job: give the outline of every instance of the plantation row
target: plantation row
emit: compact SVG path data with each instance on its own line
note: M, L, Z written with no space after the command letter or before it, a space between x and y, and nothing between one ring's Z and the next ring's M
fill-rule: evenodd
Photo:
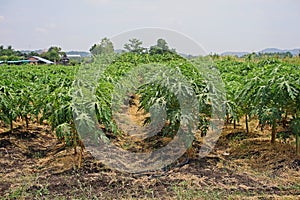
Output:
M147 54L124 53L120 55L112 55L108 63L102 62L103 72L99 74L95 89L96 99L79 103L89 105L95 109L97 120L106 132L112 132L116 134L123 134L116 125L112 112L112 102L115 91L123 91L125 95L133 95L131 90L126 91L126 86L138 79L130 79L128 73L137 72L134 76L138 77L142 75L148 77L155 76L155 79L144 80L143 84L134 89L134 95L140 95L140 108L148 112L157 105L165 107L167 122L162 130L163 136L171 136L176 133L183 119L191 120L198 119L196 125L205 135L214 105L210 102L220 102L226 106L226 116L223 116L227 123L238 123L244 116L248 133L248 120L257 119L262 130L267 125L273 128L271 142L275 142L278 126L284 127L286 136L296 137L296 147L298 155L300 150L299 144L300 128L300 60L280 60L272 58L257 60L245 59L221 58L214 60L216 68L220 71L220 75L224 82L226 91L226 101L222 94L222 85L218 79L218 74L212 66L212 61L208 58L198 58L187 60L173 53L157 54L153 55ZM28 126L28 122L39 123L47 122L56 133L57 137L68 145L75 147L82 144L78 135L75 124L83 120L89 127L95 127L92 118L85 109L78 109L77 101L71 101L75 98L80 99L78 94L87 94L83 87L77 87L85 84L85 77L91 77L100 64L96 62L82 66L36 66L29 65L15 66L0 66L0 124L2 123L13 131L13 122L22 121ZM191 97L195 96L199 104L196 113L193 109L190 113L181 113L179 95ZM160 73L150 71L152 67L156 68L168 68ZM169 74L181 74L186 78L182 79L178 76L169 76ZM150 118L146 118L145 123L150 123ZM100 130L100 136L107 139ZM76 77L83 77L80 81ZM189 84L180 84L184 81ZM192 116L195 113L200 116ZM87 70L79 71L86 68Z
M0 119L6 125L10 125L10 131L13 132L13 122L23 120L28 128L28 122L43 123L45 119L49 123L50 123L53 129L65 122L69 122L72 118L72 114L69 105L70 107L71 100L70 91L77 67L73 68L64 66L35 66L31 65L13 66L4 66L6 65L0 67Z
M249 132L248 121L252 118L258 118L258 126L263 130L266 125L270 126L272 130L271 141L274 144L277 134L282 134L283 137L296 137L296 151L299 156L300 152L300 114L300 66L299 59L297 58L290 60L280 60L273 58L267 58L269 59L254 60L248 59L241 61L230 59L225 59L217 62L217 66L221 73L224 81L227 93L227 123L230 119L235 122L240 120L241 117L245 117L247 133ZM278 133L277 128L279 125L283 127L285 131Z

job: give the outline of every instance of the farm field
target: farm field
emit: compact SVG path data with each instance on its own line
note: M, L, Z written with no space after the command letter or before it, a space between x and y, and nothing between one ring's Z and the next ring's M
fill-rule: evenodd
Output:
M300 59L295 57L283 59L274 57L258 58L241 58L227 57L213 58L214 68L219 70L226 93L226 100L222 98L222 94L217 92L211 95L207 86L211 83L204 78L209 75L213 77L217 74L198 72L195 65L212 61L201 58L186 59L171 53L153 55L128 53L115 56L100 76L96 90L97 101L92 103L95 108L97 120L103 132L97 133L123 149L134 152L146 152L164 147L176 134L183 114L180 110L180 104L173 93L166 89L172 85L163 78L147 83L136 89L135 94L129 94L131 99L129 117L138 124L149 123L149 117L137 115L137 110L149 113L152 105L161 105L163 98L166 108L166 123L160 132L149 140L135 140L127 133L119 129L112 113L112 96L115 84L138 66L152 64L165 66L172 71L180 71L191 84L191 88L176 87L179 91L187 89L193 90L198 99L200 116L197 124L200 134L196 136L189 150L174 163L156 171L150 171L136 174L117 171L108 167L86 150L75 127L76 121L81 120L85 110L80 110L74 115L76 101L72 101L74 90L73 86L79 83L76 79L81 66L5 65L0 66L0 199L300 199ZM209 132L208 123L211 117L213 98L222 99L222 104L226 109L223 116L225 123L220 137L212 151L204 158L198 158L198 153L202 143L202 138ZM95 67L98 63L90 63L88 67ZM218 92L219 87L212 84Z

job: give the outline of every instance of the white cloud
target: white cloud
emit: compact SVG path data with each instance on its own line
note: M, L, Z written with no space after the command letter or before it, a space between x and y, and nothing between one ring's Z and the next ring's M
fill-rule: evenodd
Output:
M51 30L55 29L57 27L56 24L52 23L51 24L47 24L44 26L40 27L36 27L35 30L36 32L43 33L43 34L47 33Z
M94 4L107 4L112 2L112 0L85 0L89 3Z
M35 30L37 32L42 33L46 33L49 31L45 28L40 27L36 27Z
M3 22L5 18L3 17L5 16L0 16L0 23Z
M48 29L52 29L56 28L56 24L52 23L51 24L47 24L46 26Z

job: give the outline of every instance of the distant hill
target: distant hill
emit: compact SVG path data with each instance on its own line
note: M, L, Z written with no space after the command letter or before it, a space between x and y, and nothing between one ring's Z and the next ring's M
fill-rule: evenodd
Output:
M69 51L65 53L68 55L80 55L82 57L87 57L91 55L90 52L80 51Z
M68 52L64 52L68 55L80 55L82 57L86 57L91 55L90 52L80 51L66 51ZM40 54L48 50L44 49L39 49L37 50L20 50L20 52L28 54L28 53L33 52Z
M245 55L249 54L249 52L225 52L220 55L222 56L236 56L241 57Z
M282 50L284 49L272 48L267 48L260 51L254 53L258 53L256 54L260 53L264 54L265 53L284 53L289 52L294 56L295 56L300 54L300 48L293 49L287 50L289 49ZM251 53L253 52L232 52L231 51L227 52L221 53L221 56L228 56L226 55L235 56L241 57L243 56Z
M267 48L265 49L264 49L258 52L259 53L284 53L287 51L276 48Z
M259 53L283 53L290 52L293 56L298 55L299 55L300 51L300 48L297 49L285 50L280 49L276 48L267 48L258 52Z
M44 51L48 51L43 49L39 49L37 50L20 50L21 53L26 53L27 54L33 52L40 54L44 52Z
M117 53L121 53L125 50L119 49L115 49L114 52Z

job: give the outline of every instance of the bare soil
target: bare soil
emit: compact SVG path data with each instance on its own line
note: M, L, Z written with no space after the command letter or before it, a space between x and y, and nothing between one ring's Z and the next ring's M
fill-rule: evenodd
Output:
M79 155L74 153L74 148L66 148L64 144L58 141L47 125L30 124L29 128L25 128L22 123L16 124L17 128L12 133L8 132L4 125L0 125L0 199L300 199L300 158L295 155L294 141L283 142L278 140L276 144L271 144L269 140L270 130L258 131L252 121L250 133L246 134L242 126L238 125L235 130L231 124L224 127L223 133L212 152L206 158L199 158L198 153L201 146L201 138L195 141L192 146L177 162L170 166L156 171L138 174L123 173L107 167L101 161L97 160L88 152L84 151L81 167L78 169ZM142 151L148 151L159 148L167 144L172 138L155 136L150 140L134 140L128 135L110 137L115 144L125 149L137 152ZM138 101L128 110L132 120L138 124L145 118L141 111L137 111Z

